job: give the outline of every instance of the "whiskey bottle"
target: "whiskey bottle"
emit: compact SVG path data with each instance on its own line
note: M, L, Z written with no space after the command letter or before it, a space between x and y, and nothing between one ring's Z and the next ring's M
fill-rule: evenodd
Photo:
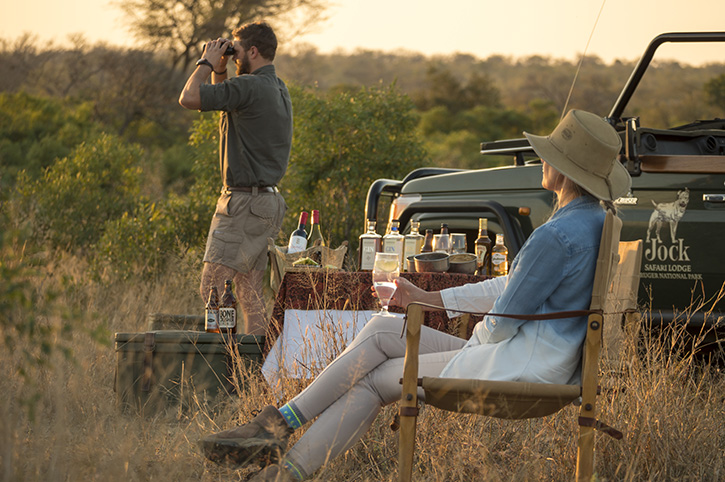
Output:
M487 226L487 218L479 218L479 232L478 237L475 241L475 252L477 260L477 267L478 275L491 275L491 255L492 241L488 235Z
M493 247L491 256L492 264L492 276L496 277L508 275L508 250L504 244L504 238L503 234L496 234L496 243Z

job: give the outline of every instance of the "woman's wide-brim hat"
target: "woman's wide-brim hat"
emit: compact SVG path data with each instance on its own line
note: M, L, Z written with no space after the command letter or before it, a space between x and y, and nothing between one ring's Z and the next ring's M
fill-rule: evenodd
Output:
M600 200L614 200L627 194L631 187L631 178L626 169L618 159L621 147L621 139L613 127L601 117L585 111L571 110L548 137L538 136L523 132L536 153L546 162Z

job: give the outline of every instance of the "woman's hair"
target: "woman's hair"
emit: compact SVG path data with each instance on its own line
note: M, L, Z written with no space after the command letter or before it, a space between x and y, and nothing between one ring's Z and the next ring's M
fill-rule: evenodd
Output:
M562 180L562 189L573 199L586 195L587 196L596 197L581 186L576 183L568 177L560 173ZM611 200L599 200L602 207L616 215L617 211L616 205ZM560 200L557 195L552 213L552 215L558 211L560 207Z

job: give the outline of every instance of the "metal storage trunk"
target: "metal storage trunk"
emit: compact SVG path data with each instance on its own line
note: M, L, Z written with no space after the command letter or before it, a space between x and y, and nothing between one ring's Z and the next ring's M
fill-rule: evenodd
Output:
M263 336L237 334L232 338L218 334L195 331L169 330L156 330L143 333L115 333L115 347L117 358L115 388L118 403L124 410L135 409L147 414L155 414L166 409L178 410L180 406L188 406L196 401L210 401L221 394L234 394L233 375L235 371L241 384L246 375L258 371L262 361Z
M147 315L147 331L162 330L188 330L205 332L205 317L202 315L184 315L160 313L151 313Z

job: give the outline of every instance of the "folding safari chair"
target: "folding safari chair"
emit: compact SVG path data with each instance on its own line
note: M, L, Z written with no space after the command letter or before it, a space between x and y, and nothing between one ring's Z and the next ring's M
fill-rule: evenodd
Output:
M636 283L633 289L612 291L610 286L619 262L619 247L628 253L634 252L637 260L636 253L641 253L641 241L619 243L622 221L608 211L604 224L596 269L590 309L583 312L588 314L587 329L583 352L581 385L568 385L424 377L418 380L418 360L420 333L424 312L422 303L408 305L406 316L406 349L400 408L399 481L410 481L412 476L417 415L417 387L423 388L427 405L455 412L478 414L508 419L535 418L553 414L577 399L582 398L578 420L579 428L576 480L590 480L593 474L594 452L594 431L599 430L619 439L623 434L596 419L596 398L598 394L598 368L604 320L604 308L608 296L636 296ZM629 262L619 268L625 268L628 272L619 274L618 278L638 282L639 263ZM632 312L637 302L634 297L623 304ZM569 317L575 312L568 312Z

